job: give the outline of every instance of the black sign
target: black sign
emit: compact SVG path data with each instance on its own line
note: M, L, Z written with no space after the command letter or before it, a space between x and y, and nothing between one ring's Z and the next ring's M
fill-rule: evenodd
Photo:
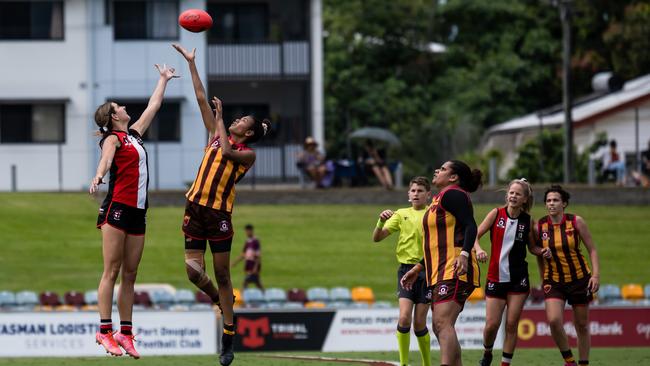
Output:
M325 312L238 312L236 318L237 335L235 339L235 350L240 351L321 350L335 314L332 310Z

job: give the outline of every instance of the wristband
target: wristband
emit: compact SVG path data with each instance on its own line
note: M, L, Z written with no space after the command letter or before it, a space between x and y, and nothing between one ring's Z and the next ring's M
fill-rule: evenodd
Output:
M469 257L469 253L465 251L461 251L460 254L460 255L465 257L467 258Z
M385 222L381 221L381 219L378 219L378 221L376 225L376 228L381 229L384 227Z

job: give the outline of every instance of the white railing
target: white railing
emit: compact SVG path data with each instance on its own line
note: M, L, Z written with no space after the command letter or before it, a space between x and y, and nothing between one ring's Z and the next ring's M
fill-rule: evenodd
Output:
M263 44L209 44L208 49L208 75L214 77L237 77L242 76L246 77L257 76L266 77L297 76L308 75L310 71L309 48L309 43L305 41Z

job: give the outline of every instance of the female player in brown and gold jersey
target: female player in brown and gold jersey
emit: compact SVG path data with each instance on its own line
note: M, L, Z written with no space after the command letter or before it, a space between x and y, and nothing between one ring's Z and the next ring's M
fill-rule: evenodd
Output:
M579 365L588 365L590 346L590 335L588 317L588 306L599 286L599 261L597 251L586 223L580 216L569 214L564 211L569 202L570 194L558 185L554 185L546 190L544 198L548 215L540 219L534 230L539 245L550 249L552 256L543 261L543 288L545 295L545 308L553 339L559 348L567 366L574 366L576 363L569 346L567 335L564 329L563 313L566 301L573 307L574 323L578 340L579 360ZM591 271L587 262L580 250L581 240L589 254L593 271Z
M214 96L212 100L216 111L213 115L195 64L195 48L190 52L178 45L172 45L188 62L194 88L204 124L208 132L208 143L196 178L186 195L187 199L182 228L185 235L185 259L187 275L191 282L211 297L214 303L219 305L223 313L224 329L220 359L220 365L229 365L234 360L233 347L233 338L235 334L233 311L233 291L230 275L230 254L233 232L231 217L235 195L235 185L253 165L256 157L255 153L247 144L256 142L266 134L270 126L269 120L259 121L250 115L234 120L227 131L223 122L221 101ZM213 262L218 290L206 273L204 259L207 240L213 255Z
M425 268L427 282L432 291L433 329L440 343L441 355L441 365L462 365L460 347L454 326L467 298L479 284L479 270L475 252L472 250L477 233L477 226L473 216L473 207L468 194L477 190L481 183L482 173L478 170L472 170L462 161L453 160L445 162L435 173L432 182L439 190L423 217L423 241L424 257L423 262L414 266L402 279L402 286L409 289L420 271Z

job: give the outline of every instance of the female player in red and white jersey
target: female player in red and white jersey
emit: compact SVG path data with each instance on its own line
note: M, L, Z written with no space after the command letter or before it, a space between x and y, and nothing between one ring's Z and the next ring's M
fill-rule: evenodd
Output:
M510 366L516 344L518 324L522 309L530 289L526 256L526 247L534 254L538 256L544 255L550 258L550 251L536 246L533 234L534 223L529 213L533 203L533 192L531 186L525 178L512 180L507 187L506 197L506 206L496 208L490 211L479 226L476 240L474 246L479 261L484 263L487 259L487 253L481 249L479 242L480 237L490 230L491 254L487 276L486 293L486 325L484 331L484 352L483 357L479 362L479 366L490 366L492 359L492 349L500 325L504 310L506 310L506 331L501 366Z
M133 345L132 320L132 312L137 269L143 252L146 221L148 177L147 154L143 144L142 137L160 108L168 81L176 76L172 67L154 65L161 75L146 108L138 120L132 125L126 107L110 101L103 104L95 111L95 119L102 137L99 143L102 151L96 174L91 182L89 191L92 195L103 182L103 178L110 170L110 176L108 193L99 210L97 226L102 232L103 273L98 287L98 304L100 316L100 331L96 333L96 342L104 347L107 352L115 356L123 355L120 346L132 357L140 358ZM121 281L117 301L121 324L120 332L114 334L112 328L112 308L113 288L121 270Z

